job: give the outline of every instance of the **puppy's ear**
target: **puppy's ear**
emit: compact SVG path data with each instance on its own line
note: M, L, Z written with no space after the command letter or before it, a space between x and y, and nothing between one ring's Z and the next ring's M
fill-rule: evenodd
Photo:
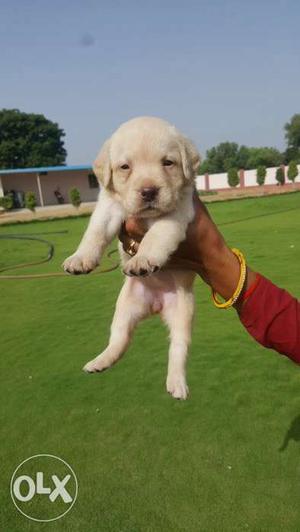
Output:
M93 165L93 170L99 181L103 186L105 188L110 188L112 181L112 171L110 159L110 139L108 139L103 145Z
M182 137L179 143L182 162L183 172L186 179L192 181L197 175L199 168L201 160L200 155L197 149L193 143L189 139Z

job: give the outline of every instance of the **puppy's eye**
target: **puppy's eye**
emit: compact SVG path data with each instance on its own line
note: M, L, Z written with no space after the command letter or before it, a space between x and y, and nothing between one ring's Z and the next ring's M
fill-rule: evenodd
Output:
M172 166L174 164L173 161L169 160L170 159L167 159L163 160L163 166Z
M129 165L127 164L123 164L121 167L122 170L128 170L129 169Z

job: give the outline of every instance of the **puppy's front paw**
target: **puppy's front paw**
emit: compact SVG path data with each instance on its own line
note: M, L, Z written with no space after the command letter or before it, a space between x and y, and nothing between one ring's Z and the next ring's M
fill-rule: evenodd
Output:
M141 256L137 255L131 258L126 264L123 270L124 273L129 276L146 276L150 275L155 272L159 269L159 265L156 264L145 256Z
M168 375L166 385L167 390L174 398L183 400L187 399L189 392L189 391L184 375L176 374L172 374L174 375Z
M81 253L75 253L67 258L63 263L63 268L65 272L72 274L80 274L84 273L85 274L89 273L97 267L99 263L98 259L94 256L84 255L79 254Z

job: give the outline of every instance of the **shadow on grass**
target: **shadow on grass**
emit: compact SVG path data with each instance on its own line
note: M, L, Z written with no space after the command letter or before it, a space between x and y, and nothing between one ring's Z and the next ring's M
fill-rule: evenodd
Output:
M290 427L287 432L285 436L284 440L280 448L279 449L280 452L282 452L287 448L290 441L291 440L293 440L297 442L300 442L300 415L297 415L291 423Z

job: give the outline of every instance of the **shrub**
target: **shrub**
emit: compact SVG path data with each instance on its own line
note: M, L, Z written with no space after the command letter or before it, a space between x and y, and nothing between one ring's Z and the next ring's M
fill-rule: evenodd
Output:
M70 200L73 205L78 208L79 207L81 203L81 199L79 190L76 188L72 188L69 192L69 194Z
M262 165L259 165L257 169L256 178L257 184L260 186L264 185L265 181L266 173L266 167Z
M31 210L32 211L34 211L37 204L36 197L34 192L33 192L30 191L25 193L25 207Z
M8 210L12 209L13 205L13 198L11 194L8 194L0 198L0 207L2 207L6 210Z
M278 184L283 185L285 181L285 177L283 168L281 167L279 167L276 171L276 179L278 183Z
M298 174L297 162L293 160L293 161L290 162L288 169L287 175L289 180L293 182L294 182Z
M238 171L236 168L230 168L228 171L228 183L230 186L231 187L235 187L239 184L240 180L239 178Z

